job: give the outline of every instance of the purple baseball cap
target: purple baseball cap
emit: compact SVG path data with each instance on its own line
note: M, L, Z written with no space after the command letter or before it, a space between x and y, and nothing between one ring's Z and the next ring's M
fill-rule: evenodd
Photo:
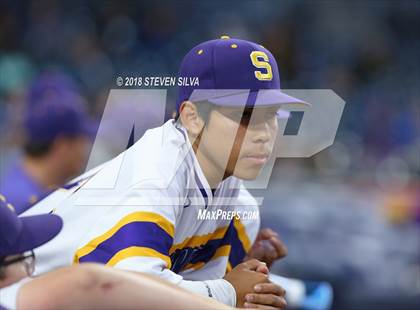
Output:
M179 86L176 107L178 112L183 101L188 100L193 102L208 101L216 105L233 107L256 106L265 106L281 104L292 104L309 105L308 103L283 93L280 89L280 78L277 63L270 51L258 44L249 41L223 36L219 39L207 41L196 46L187 53L182 62L178 76L186 78L191 85ZM198 78L199 85L193 84L193 78Z
M4 196L0 195L0 257L18 254L20 254L38 247L44 244L52 239L61 231L63 223L61 218L59 216L52 214L47 214L32 216L28 216L18 217L14 211L12 206L5 201Z
M40 74L33 82L29 90L28 97L28 103L31 104L35 103L46 96L58 91L63 90L70 91L74 93L78 93L79 89L75 81L69 76L61 72L52 70L50 71L46 71Z
M93 136L95 132L94 125L88 116L84 102L77 90L75 84L69 77L59 73L46 72L39 77L33 84L28 95L28 100L24 117L24 126L26 134L28 140L39 142L49 142L59 135L70 136L76 136L80 135Z

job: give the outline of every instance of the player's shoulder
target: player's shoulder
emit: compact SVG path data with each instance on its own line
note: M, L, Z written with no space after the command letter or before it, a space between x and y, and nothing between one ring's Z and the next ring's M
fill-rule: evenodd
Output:
M187 154L187 144L185 134L176 128L171 119L162 126L148 130L139 141L135 143L131 149L127 153L125 157L132 165L130 167L135 171L136 183L147 182L158 182L165 186L173 185L184 182L183 177L185 174L185 162Z

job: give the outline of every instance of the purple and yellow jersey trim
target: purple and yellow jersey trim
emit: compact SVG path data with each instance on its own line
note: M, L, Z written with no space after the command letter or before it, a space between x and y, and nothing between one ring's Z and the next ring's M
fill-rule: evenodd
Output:
M171 262L168 254L173 242L174 232L174 225L164 217L156 213L150 212L136 212L128 215L121 219L118 223L105 233L94 239L77 251L74 257L74 263L89 262L96 262L105 264L110 266L114 266L119 262L127 258L141 256L160 258L167 263L167 268L171 268Z

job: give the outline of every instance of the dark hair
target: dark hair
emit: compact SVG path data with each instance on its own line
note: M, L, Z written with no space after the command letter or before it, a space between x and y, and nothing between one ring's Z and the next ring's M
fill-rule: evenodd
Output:
M23 148L26 155L33 157L41 157L45 155L51 150L53 142L52 141L46 142L37 142L29 141L25 143Z
M2 257L0 257L0 280L4 280L6 277L5 268L2 267L2 264L5 260L6 256Z

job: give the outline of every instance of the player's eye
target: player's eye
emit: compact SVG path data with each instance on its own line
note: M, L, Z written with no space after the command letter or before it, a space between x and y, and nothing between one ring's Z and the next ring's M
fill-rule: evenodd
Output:
M278 111L271 111L266 113L266 118L269 118L270 119L278 116Z

